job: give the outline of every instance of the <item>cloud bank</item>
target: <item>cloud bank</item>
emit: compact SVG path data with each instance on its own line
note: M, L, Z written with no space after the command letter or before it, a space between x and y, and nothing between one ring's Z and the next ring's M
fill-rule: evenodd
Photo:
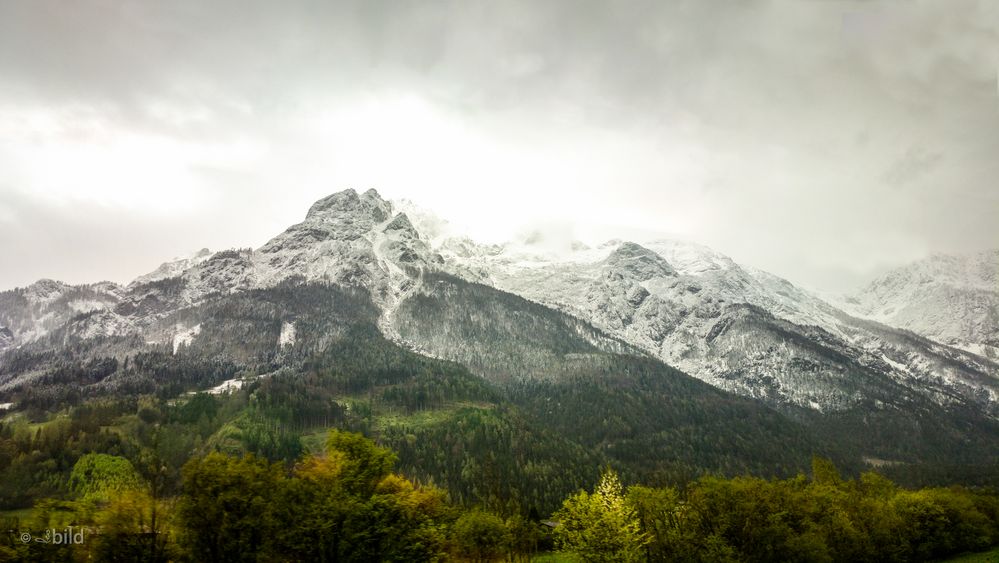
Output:
M999 8L988 2L810 1L732 2L194 2L58 1L0 2L0 287L24 285L44 276L82 283L107 277L123 282L171 257L198 249L255 246L302 217L312 200L346 187L376 188L387 197L413 199L485 240L499 240L544 224L571 225L579 237L660 234L700 241L747 263L819 289L844 290L876 272L935 251L960 252L999 246Z

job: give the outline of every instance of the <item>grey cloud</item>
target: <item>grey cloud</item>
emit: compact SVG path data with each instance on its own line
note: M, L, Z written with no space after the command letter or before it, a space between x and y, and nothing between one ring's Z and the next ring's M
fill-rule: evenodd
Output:
M20 196L8 189L0 188L4 197L0 201L0 229L3 233L0 250L3 266L0 270L0 287L25 286L42 277L59 279L74 283L86 283L109 279L120 282L132 278L136 269L150 269L171 256L171 237L162 235L177 228L175 221L156 221L144 216L134 216L93 204L82 203L57 205Z
M614 163L629 180L599 193L576 192L572 186L539 186L572 197L629 206L648 218L647 229L679 199L697 198L714 213L694 236L790 278L841 287L829 272L840 271L851 284L860 261L867 268L932 250L956 251L998 244L994 223L999 125L996 73L999 62L999 6L987 1L926 2L776 1L726 2L682 1L423 2L355 1L333 2L193 1L158 2L38 0L0 3L0 105L45 104L88 108L114 127L223 144L246 135L272 144L264 161L242 170L198 171L217 185L220 200L271 202L239 204L258 222L277 223L291 217L293 204L306 206L319 187L291 188L324 155L290 124L289 117L368 93L411 92L444 107L487 135L546 136L554 145L582 132L595 138L618 135L649 149L644 177L631 160ZM679 180L657 165L654 149L665 153L690 150L686 165L697 172ZM35 202L33 214L49 217L65 234L89 227ZM240 226L223 221L215 227L236 244ZM13 188L0 187L0 203L15 198ZM153 241L150 225L128 225ZM262 242L260 230L251 232L245 244ZM198 230L197 221L184 216L184 229ZM225 204L217 203L204 214L219 213ZM292 195L275 204L277 190Z

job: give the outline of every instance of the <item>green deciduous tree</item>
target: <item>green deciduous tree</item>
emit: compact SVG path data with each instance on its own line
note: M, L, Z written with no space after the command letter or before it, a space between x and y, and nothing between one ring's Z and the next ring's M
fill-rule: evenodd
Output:
M275 534L273 500L283 480L279 467L254 456L235 458L213 453L203 458L193 460L185 466L183 496L177 511L187 533L185 541L195 559L206 561L255 561L257 553L267 548Z
M76 493L84 500L102 502L107 502L113 495L126 491L137 489L142 486L142 480L129 460L118 456L98 453L90 453L80 457L74 466L69 479L70 489Z
M587 561L639 561L644 557L643 546L650 541L649 536L642 532L640 522L635 510L626 502L620 481L614 471L608 470L603 475L600 482L592 494L582 491L568 498L554 517L559 522L555 530L556 545L562 550L575 553Z
M234 458L215 453L189 463L184 470L184 487L178 513L193 559L209 561L438 561L446 554L446 528L456 517L443 492L433 487L420 487L392 472L395 455L358 434L335 431L328 437L326 454L304 457L290 472L280 465L252 456Z
M478 510L473 510L461 515L455 523L452 532L452 537L458 554L475 562L491 561L505 551L511 540L511 536L505 522L499 516Z
M93 538L92 556L95 561L129 561L164 562L176 559L177 551L176 546L169 542L169 522L163 516L170 513L166 502L155 499L146 490L132 490L113 495L107 505L95 514L94 522L101 533Z

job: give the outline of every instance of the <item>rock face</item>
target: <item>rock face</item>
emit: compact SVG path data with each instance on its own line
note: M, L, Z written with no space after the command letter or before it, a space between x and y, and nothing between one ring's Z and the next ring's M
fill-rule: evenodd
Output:
M936 255L892 271L877 279L844 300L843 307L855 315L909 330L942 343L968 350L995 360L999 358L999 249L965 256Z
M899 408L918 399L999 417L999 368L994 360L997 335L995 252L964 260L940 256L881 278L851 301L855 317L774 275L742 266L710 248L681 241L609 242L592 249L576 242L559 251L530 240L502 245L481 245L469 239L445 237L444 222L408 203L400 205L384 200L376 191L345 190L321 199L310 208L304 219L258 248L207 252L165 264L125 287L104 283L76 287L48 280L0 294L0 351L29 343L50 347L102 337L128 337L144 346L163 346L176 355L226 329L213 322L209 305L219 298L270 288L315 283L362 289L377 309L377 325L386 336L410 348L476 366L482 374L506 380L542 375L554 359L532 351L531 338L549 338L549 349L560 349L566 331L582 341L564 349L566 354L586 354L590 350L647 354L713 385L776 406L823 412ZM289 311L275 324L242 319L245 340L265 342L283 359L294 342L311 338ZM491 347L484 335L501 338L509 340ZM239 353L251 356L260 352L242 344Z

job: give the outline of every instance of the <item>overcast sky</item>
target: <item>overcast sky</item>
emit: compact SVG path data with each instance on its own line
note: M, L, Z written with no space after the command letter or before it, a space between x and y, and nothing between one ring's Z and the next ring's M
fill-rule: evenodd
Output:
M885 269L936 252L964 252L999 246L999 3L948 1L614 2L558 1L350 2L276 2L177 0L167 2L0 0L0 289L26 284L44 276L72 282L126 281L170 258L203 248L255 247L302 218L312 201L345 187L376 188L386 197L412 199L484 240L501 240L536 225L554 224L587 241L617 235L634 238L662 235L693 240L811 288L844 291Z

